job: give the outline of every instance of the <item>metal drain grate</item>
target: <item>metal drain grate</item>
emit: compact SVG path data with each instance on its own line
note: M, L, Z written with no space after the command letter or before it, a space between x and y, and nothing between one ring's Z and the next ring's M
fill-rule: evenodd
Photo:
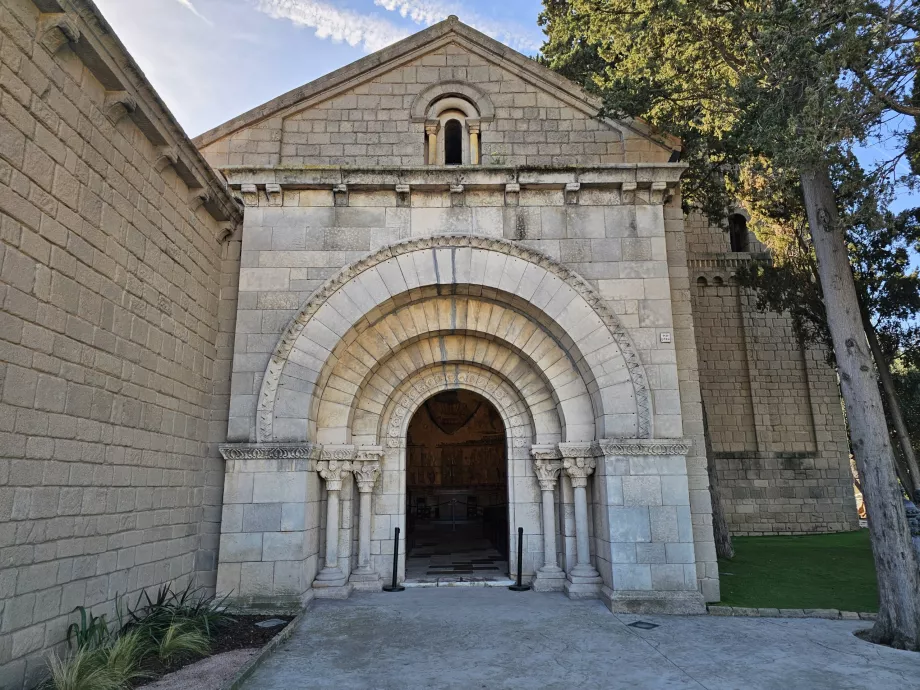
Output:
M659 627L659 625L643 621L640 620L632 623L628 624L628 627L632 627L644 630L650 630Z

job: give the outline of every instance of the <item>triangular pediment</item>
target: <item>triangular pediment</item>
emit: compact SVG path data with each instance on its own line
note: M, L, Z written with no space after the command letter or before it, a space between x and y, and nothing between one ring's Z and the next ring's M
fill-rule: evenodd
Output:
M451 17L388 47L289 92L200 135L194 141L216 167L236 165L266 165L315 163L349 163L352 154L357 164L418 164L410 155L367 155L358 139L368 145L369 137L357 137L349 150L335 148L337 142L348 142L339 133L335 125L311 136L318 127L303 123L323 119L366 120L374 115L357 117L355 111L376 112L382 102L390 115L380 114L380 120L421 122L425 119L419 104L426 91L441 83L455 84L462 95L462 88L483 93L481 112L492 111L506 122L492 124L495 131L508 128L508 119L515 119L513 130L528 131L522 119L560 119L569 122L560 128L603 132L579 137L589 150L558 135L536 142L556 157L593 156L600 164L609 152L629 150L648 153L651 162L664 161L677 144L675 139L652 135L642 123L596 119L601 102L585 93L579 86L512 49ZM406 133L416 130L390 124L370 129L387 134ZM379 151L390 142L398 149L398 137L382 136ZM499 140L483 131L483 143ZM369 131L363 127L345 126L346 131ZM626 140L641 140L641 145L626 146ZM521 161L509 144L512 159ZM279 142L276 153L270 143Z

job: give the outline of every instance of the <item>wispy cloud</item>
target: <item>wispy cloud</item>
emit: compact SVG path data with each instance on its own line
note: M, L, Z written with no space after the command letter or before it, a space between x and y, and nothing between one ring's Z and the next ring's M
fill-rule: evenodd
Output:
M177 0L177 2L185 7L189 10L196 16L208 24L213 26L212 22L201 14L194 6L190 0Z
M542 46L542 39L537 29L529 30L514 23L501 23L480 16L463 6L441 0L374 0L374 4L390 11L396 11L402 16L410 19L416 24L428 26L445 19L451 14L458 15L461 20L494 38L516 49L528 52L536 52Z
M338 8L328 4L314 0L260 0L258 10L276 19L287 19L296 24L314 29L318 38L345 42L352 46L360 45L367 52L374 52L407 36L408 32L381 18Z

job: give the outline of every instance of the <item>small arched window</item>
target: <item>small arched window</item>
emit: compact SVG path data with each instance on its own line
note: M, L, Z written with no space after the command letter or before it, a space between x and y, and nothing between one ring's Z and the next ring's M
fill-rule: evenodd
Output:
M460 122L454 118L446 122L444 128L444 163L447 165L460 165L463 161L462 126Z
M746 218L741 214L736 213L729 216L728 223L731 252L749 252L749 238Z

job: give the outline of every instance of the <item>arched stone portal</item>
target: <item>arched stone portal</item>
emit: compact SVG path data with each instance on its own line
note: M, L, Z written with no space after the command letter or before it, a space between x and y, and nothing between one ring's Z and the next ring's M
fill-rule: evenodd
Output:
M445 390L426 399L409 422L406 439L406 498L407 550L406 579L430 583L447 580L493 580L508 578L509 551L509 502L513 501L509 483L509 456L504 423L498 410L481 395L464 389Z
M683 440L653 440L654 418L645 369L626 329L588 283L550 258L506 241L473 236L446 235L396 243L342 270L301 307L283 332L266 369L258 397L254 446L226 448L226 456L278 459L251 478L253 503L261 481L292 497L291 519L279 534L262 532L261 573L273 561L272 601L284 596L345 597L353 589L375 589L392 576L394 532L401 529L397 578L405 578L409 502L419 486L408 478L409 424L427 400L439 394L481 396L496 409L505 437L508 547L516 549L516 529L525 529L523 576L543 590L564 589L572 596L597 597L655 608L663 597L699 603ZM228 582L247 590L243 570L227 562ZM248 489L229 463L226 493ZM230 545L250 539L228 534L221 542ZM297 547L266 551L265 542ZM637 543L651 545L639 555Z

